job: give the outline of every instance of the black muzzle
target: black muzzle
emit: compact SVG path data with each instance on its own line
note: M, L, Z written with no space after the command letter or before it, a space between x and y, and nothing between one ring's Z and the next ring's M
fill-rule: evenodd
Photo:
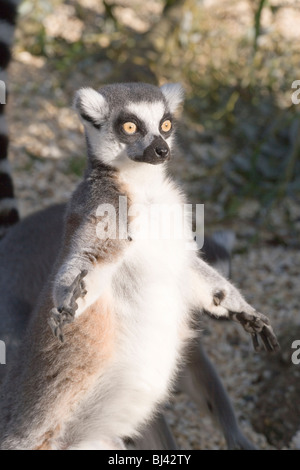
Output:
M159 137L155 137L151 144L144 150L143 155L135 160L142 162L153 164L160 164L170 159L170 150L168 145L162 137L158 136Z

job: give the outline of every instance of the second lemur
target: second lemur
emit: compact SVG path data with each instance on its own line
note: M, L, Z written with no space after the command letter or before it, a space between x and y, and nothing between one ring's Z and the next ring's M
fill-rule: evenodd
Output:
M248 304L235 287L197 256L197 247L193 240L191 229L185 231L185 238L148 237L142 229L146 224L145 213L153 207L162 207L164 216L171 216L175 205L181 206L186 202L182 192L166 174L167 161L171 159L174 136L174 113L182 100L182 88L176 84L159 87L135 83L104 86L99 92L83 88L76 94L75 105L85 126L88 154L88 167L83 181L74 193L66 213L64 242L55 269L40 299L14 367L6 377L0 404L0 448L5 449L56 449L121 448L123 437L134 437L168 395L186 343L193 337L192 320L193 312L201 310L216 318L229 318L239 322L251 336L257 349L259 336L267 350L277 350L278 343L267 318ZM125 219L122 205L125 197L129 208ZM18 395L12 393L12 387L18 388Z

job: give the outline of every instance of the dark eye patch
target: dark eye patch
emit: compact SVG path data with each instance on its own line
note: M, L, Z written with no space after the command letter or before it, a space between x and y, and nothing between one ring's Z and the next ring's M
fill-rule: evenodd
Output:
M138 137L147 135L147 131L144 123L134 115L129 113L121 113L116 120L114 124L114 130L121 142L125 143L129 143L135 141ZM123 126L126 122L130 122L134 123L137 127L137 129L135 133L131 135L128 134L124 131Z
M161 120L159 126L159 132L166 138L170 136L172 134L174 126L174 121L173 117L170 113L166 113ZM167 120L169 120L172 124L172 126L170 130L166 132L165 133L162 129L162 124Z

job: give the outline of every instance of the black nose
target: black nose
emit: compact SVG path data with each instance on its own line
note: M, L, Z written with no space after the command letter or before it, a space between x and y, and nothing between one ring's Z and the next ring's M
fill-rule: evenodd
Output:
M143 156L142 154L139 158L135 158L135 161L138 161L148 163L155 165L162 164L170 159L170 150L168 145L166 141L160 136L156 136L148 147L144 149Z
M158 156L162 158L166 158L169 152L169 149L165 147L159 146L155 148L155 151Z

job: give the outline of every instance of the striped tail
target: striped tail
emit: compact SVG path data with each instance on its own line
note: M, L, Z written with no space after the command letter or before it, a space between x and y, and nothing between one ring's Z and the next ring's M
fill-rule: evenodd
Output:
M8 228L19 220L19 215L16 201L14 197L14 190L8 158L8 153L9 139L7 125L4 113L7 95L7 76L6 71L11 59L11 51L17 14L17 9L21 0L0 0L0 238L3 236Z

